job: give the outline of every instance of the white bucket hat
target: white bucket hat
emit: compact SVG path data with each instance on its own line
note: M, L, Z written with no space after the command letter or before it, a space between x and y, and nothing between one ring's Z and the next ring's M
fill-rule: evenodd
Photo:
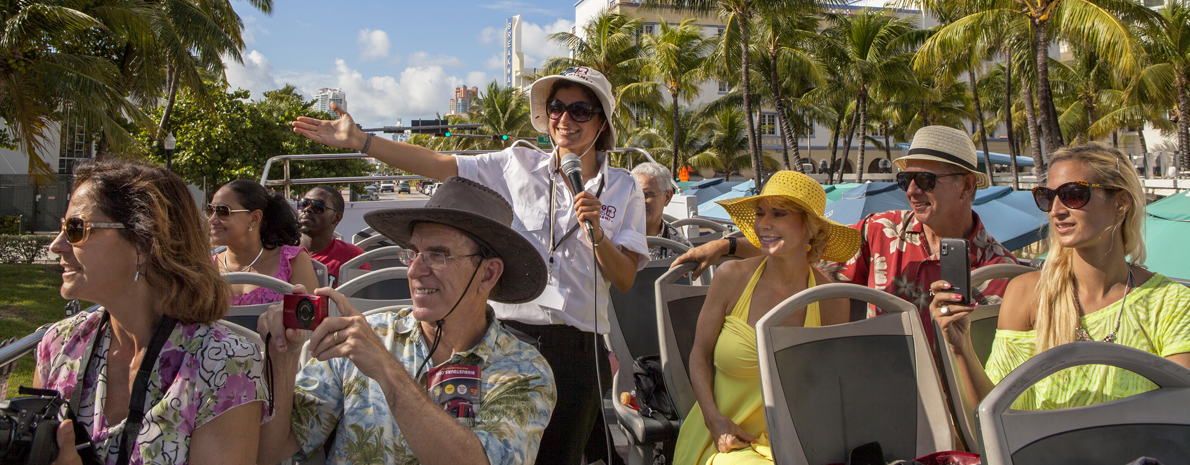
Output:
M987 175L977 169L978 163L975 146L966 132L952 127L940 126L928 126L920 129L915 133L909 150L906 156L893 160L899 170L904 171L908 160L926 160L943 162L957 166L975 175L977 179L977 189L986 189L990 184Z
M610 83L602 73L587 67L571 67L556 75L547 76L537 80L532 85L530 91L530 111L533 127L540 132L549 135L549 119L547 111L547 101L551 89L556 81L564 80L576 83L592 90L598 98L601 104L603 117L607 122L607 127L603 131L596 143L595 149L603 151L614 149L616 140L614 131L613 116L615 109L615 100Z

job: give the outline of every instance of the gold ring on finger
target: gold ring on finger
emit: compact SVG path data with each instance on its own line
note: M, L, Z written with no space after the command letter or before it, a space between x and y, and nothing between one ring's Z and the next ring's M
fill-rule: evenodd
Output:
M335 343L339 343L343 342L340 340L340 331L336 331L334 334L334 340L337 342Z

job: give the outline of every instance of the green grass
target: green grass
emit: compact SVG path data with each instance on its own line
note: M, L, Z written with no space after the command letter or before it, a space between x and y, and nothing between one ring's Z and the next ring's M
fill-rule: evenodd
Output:
M0 341L14 337L19 339L33 332L42 325L65 318L64 307L67 301L59 295L62 268L58 265L42 265L17 264L13 265L0 265ZM15 369L8 379L7 399L16 396L19 385L31 386L35 364L34 355L30 353L19 360Z

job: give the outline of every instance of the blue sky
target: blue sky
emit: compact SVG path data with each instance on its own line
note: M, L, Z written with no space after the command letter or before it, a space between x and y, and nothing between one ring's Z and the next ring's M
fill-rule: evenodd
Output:
M566 53L546 40L548 33L571 30L575 16L573 0L553 1L530 0L477 3L448 1L406 2L276 0L272 15L264 15L242 0L233 4L245 23L243 65L225 59L229 84L250 90L256 99L264 92L291 83L309 98L321 87L337 87L346 91L348 111L364 126L392 125L397 118L431 117L436 113L445 113L453 88L463 84L482 88L502 75L502 34L506 19L520 13L523 21L522 39L527 67L536 67L547 57Z

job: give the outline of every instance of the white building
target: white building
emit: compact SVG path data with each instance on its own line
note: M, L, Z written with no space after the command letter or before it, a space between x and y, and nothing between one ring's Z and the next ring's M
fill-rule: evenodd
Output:
M333 115L335 113L331 110L330 103L335 103L341 109L347 111L346 100L346 93L338 88L320 88L315 96L315 102L313 109L318 111L322 111Z
M504 87L516 87L524 90L528 84L523 78L525 70L521 39L521 15L516 15L506 21L506 27L504 33Z

